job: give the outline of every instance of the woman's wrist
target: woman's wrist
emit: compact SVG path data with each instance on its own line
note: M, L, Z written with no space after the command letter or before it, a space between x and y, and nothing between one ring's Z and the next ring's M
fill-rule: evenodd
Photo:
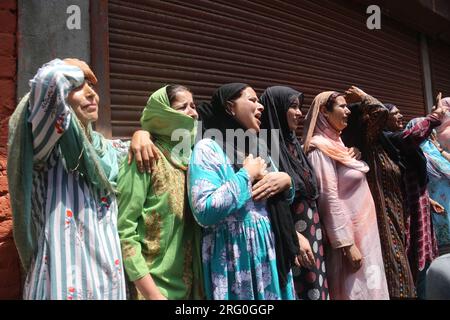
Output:
M252 172L245 167L242 167L243 171L244 169L247 174L249 180L252 185L255 180L255 176L251 173Z
M354 244L350 244L350 245L343 247L342 246L342 251L346 252L344 253L349 253Z
M444 117L445 113L442 109L438 110L436 109L435 111L431 112L430 116L431 115L434 118L438 120L440 120Z

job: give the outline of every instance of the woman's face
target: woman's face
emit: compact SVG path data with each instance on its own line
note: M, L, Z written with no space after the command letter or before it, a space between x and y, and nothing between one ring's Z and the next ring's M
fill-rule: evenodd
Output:
M300 109L300 104L299 99L300 98L296 97L295 98L292 102L287 112L287 120L288 126L290 131L294 131L298 129L300 125L300 121L301 119L302 113Z
M328 111L323 105L324 114L330 124L334 129L338 131L342 131L347 126L348 118L351 112L347 107L346 99L342 96L338 96L335 100L333 106L332 111Z
M447 123L442 124L447 126L446 127L441 129L436 136L437 138L437 140L442 148L443 148L448 152L450 152L450 124L448 123Z
M67 101L73 109L76 115L83 125L86 126L90 123L95 122L98 118L98 108L99 98L97 94L94 90L91 84L85 81L82 85L75 89L70 92L68 96Z
M171 105L172 108L177 111L191 117L192 118L196 120L198 119L198 114L196 110L196 107L193 100L193 96L191 92L184 90L185 91L180 91L176 93L175 98Z
M402 115L397 107L393 107L391 111L389 113L387 122L386 127L388 130L393 132L398 131L403 129L403 115Z
M242 93L240 97L233 102L230 106L230 110L236 120L246 129L252 129L259 133L261 123L260 119L264 108L260 103L255 91L251 87L247 87Z

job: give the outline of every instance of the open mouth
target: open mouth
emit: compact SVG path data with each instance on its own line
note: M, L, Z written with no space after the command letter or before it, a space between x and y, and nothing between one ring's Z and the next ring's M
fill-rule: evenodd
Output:
M261 124L261 119L260 121L262 114L261 113L257 113L256 115L255 113L255 118L256 118L259 125Z
M85 105L81 108L89 112L96 111L98 107L99 106L95 103L93 103Z

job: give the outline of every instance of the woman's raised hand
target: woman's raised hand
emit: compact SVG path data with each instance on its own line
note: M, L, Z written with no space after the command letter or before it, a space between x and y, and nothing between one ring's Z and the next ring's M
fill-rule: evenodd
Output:
M362 101L367 94L356 86L351 86L350 88L345 91L345 98L347 102L347 103L360 102Z
M151 140L149 131L144 130L137 130L133 135L130 146L128 154L128 164L131 164L134 156L136 163L139 172L143 173L145 168L146 172L150 173L155 163L159 158L158 154L158 150Z
M444 116L446 112L450 111L449 108L443 105L441 97L442 97L442 93L440 91L436 99L436 107L432 112L432 114L434 114L440 119L442 119Z
M97 79L95 75L91 69L84 61L74 58L68 58L63 60L66 64L68 64L73 65L78 67L83 71L85 79L92 83L94 85L98 83Z

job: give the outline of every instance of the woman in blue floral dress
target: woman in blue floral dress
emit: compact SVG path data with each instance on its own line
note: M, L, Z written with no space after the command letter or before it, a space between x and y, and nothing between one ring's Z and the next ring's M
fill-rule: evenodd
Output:
M220 137L225 137L228 129L247 131L257 139L255 133L259 131L260 117L263 109L253 89L247 85L234 83L222 86L214 94L210 104L204 104L197 108L204 128L213 129L216 140L205 138L198 142L194 148L188 172L189 198L192 210L197 221L203 228L202 253L205 292L208 299L223 300L248 299L268 300L281 299L294 299L295 295L290 267L298 253L298 240L294 230L285 229L293 221L285 221L290 217L289 206L293 199L294 191L291 187L291 179L286 173L278 172L274 165L265 166L272 161L268 157L264 160L251 154L250 143L235 148L229 144L237 139L228 139L224 142Z

